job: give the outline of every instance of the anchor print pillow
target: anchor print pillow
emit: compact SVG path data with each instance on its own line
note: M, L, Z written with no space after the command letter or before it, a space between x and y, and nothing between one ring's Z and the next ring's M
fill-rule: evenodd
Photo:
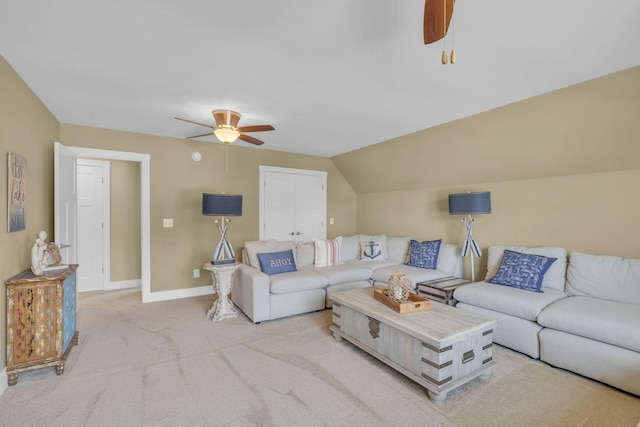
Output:
M411 240L410 243L409 260L404 264L410 266L428 269L436 269L438 256L441 243L441 239L437 240L420 242L415 240Z
M384 256L385 250L383 241L377 241L371 240L368 242L360 242L360 259L364 261L378 261L385 260Z

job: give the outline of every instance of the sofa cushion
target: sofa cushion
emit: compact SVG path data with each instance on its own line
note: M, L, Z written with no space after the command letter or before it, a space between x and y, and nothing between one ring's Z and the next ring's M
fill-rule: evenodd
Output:
M409 252L410 237L387 237L387 249L388 259L395 261L399 263L406 263Z
M400 264L396 261L388 259L386 260L374 261L352 260L348 261L347 264L354 265L368 270L371 278L371 275L375 270L386 267L399 265Z
M515 288L493 284L485 282L476 282L457 288L454 292L454 298L459 301L467 304L518 317L526 320L535 321L543 309L553 302L566 297L565 293L556 289L550 288L545 288L543 293L530 292Z
M297 242L296 247L296 264L298 268L302 268L313 264L315 259L315 246L314 242Z
M379 242L383 242L383 248L382 246L383 255L382 253L384 259L388 259L387 247L386 242L387 240L386 235L368 235L360 234L359 236L358 234L358 239L359 243L369 243L370 241ZM358 252L360 247L361 246L358 246Z
M409 266L430 269L436 269L440 246L442 241L441 239L437 240L420 242L415 240L410 240L409 258L406 264Z
M566 290L569 295L576 295L589 296L609 300L636 304L640 304L640 259L623 258L613 256L591 255L572 251L567 276L567 285Z
M268 275L271 275L297 271L296 264L294 259L293 250L286 250L288 251L265 253L259 253L258 256L261 266L263 272Z
M270 239L272 240L254 241L246 242L244 248L244 252L247 256L246 260L249 265L262 271L259 259L258 258L258 253L264 253L279 252L289 250L289 249L294 250L296 245L295 241L278 241ZM294 260L295 258L295 250L294 252Z
M359 235L355 235L351 236L343 236L341 246L341 258L342 262L347 262L351 260L355 260L359 258Z
M542 292L540 289L544 275L550 267L557 259L533 254L525 254L505 249L503 258L495 276L487 281L487 282L535 292Z
M276 294L287 293L322 288L328 284L328 280L323 276L305 268L298 271L269 276L270 292Z
M534 254L558 259L556 260L544 275L542 283L542 288L551 288L563 291L565 286L566 279L567 259L567 253L565 249L557 247L540 247L532 248L512 246L491 246L488 248L487 271L485 281L494 277L500 265L503 256L504 250L509 250L527 254Z
M582 296L573 296L555 302L544 309L537 320L540 325L550 328L639 352L640 351L640 305L617 302Z
M373 281L387 284L391 275L398 272L406 274L410 281L412 289L415 289L418 282L433 280L450 276L450 273L436 269L428 269L417 267L409 266L405 264L399 264L391 266L385 267L374 270L372 274Z
M341 264L340 255L340 251L342 236L333 239L323 240L314 240L315 250L315 257L314 266L319 267L332 266Z
M349 263L347 264L342 264L334 266L320 267L314 267L310 266L305 268L315 273L324 276L327 280L329 285L333 285L348 282L363 280L368 280L371 276L371 270Z
M438 257L437 265L437 269L448 272L450 276L455 276L461 261L460 254L457 245L451 244L444 244L444 243L440 245L440 251Z
M359 256L360 260L365 261L381 261L386 259L383 254L385 251L385 242L380 240L378 241L372 241L366 242L360 242L360 247Z

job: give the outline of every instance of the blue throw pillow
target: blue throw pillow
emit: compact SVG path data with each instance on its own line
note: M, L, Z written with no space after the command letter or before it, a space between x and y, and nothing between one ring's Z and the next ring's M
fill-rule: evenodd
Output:
M422 268L431 269L436 269L438 256L441 243L441 238L440 240L420 242L413 240L410 241L410 250L409 259L406 265Z
M288 251L269 253L258 253L257 255L263 272L268 275L273 275L288 272L293 272L297 270L292 250L286 250Z
M503 285L534 292L543 292L540 290L543 279L543 276L557 258L546 257L541 255L529 254L525 254L505 249L502 261L495 276L486 282Z

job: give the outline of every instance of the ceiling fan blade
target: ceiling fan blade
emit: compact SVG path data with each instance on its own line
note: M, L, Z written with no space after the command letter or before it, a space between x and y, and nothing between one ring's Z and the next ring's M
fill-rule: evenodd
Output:
M262 145L265 143L264 142L260 140L250 136L242 134L240 134L238 138L245 141L255 145Z
M446 35L450 22L455 2L454 0L425 0L425 6L423 26L424 44L429 44L441 39ZM444 17L445 13L446 8L446 18Z
M211 133L208 133L197 135L187 137L184 139L189 139L201 137L211 135L213 135L212 131Z
M255 125L253 126L243 126L236 129L240 132L254 132L271 131L276 129L273 126L269 125Z
M216 127L211 125L201 123L185 119L177 117L174 117L175 119L191 123L196 124L202 126L208 127L212 129L216 129Z

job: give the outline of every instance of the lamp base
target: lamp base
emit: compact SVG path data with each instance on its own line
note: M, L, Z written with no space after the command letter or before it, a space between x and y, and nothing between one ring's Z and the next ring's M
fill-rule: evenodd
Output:
M223 259L221 260L211 260L211 264L213 265L232 264L236 262L235 259Z

